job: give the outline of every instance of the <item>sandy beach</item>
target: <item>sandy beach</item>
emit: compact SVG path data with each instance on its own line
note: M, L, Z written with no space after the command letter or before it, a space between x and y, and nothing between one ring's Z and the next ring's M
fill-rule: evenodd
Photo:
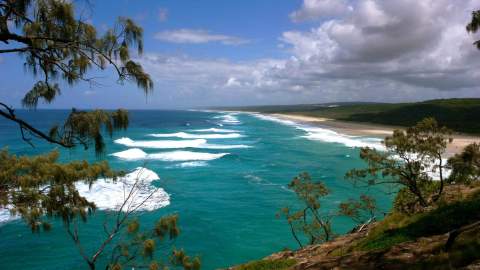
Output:
M281 119L323 127L333 130L339 133L354 136L364 136L385 137L392 134L394 129L401 129L404 127L382 125L365 123L360 123L341 121L325 118L320 118L309 116L290 114L272 114L270 115ZM451 156L461 151L465 146L474 142L480 143L480 136L474 136L462 134L455 134L453 142L448 145L445 155L447 157Z

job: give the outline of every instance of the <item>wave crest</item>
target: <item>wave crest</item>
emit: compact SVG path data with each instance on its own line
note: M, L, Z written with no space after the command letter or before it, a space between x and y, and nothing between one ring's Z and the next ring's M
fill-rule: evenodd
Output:
M202 152L180 151L175 151L160 153L147 154L142 149L134 148L123 151L111 154L111 155L122 159L129 160L136 160L149 159L165 161L207 161L217 159L229 154L230 153L206 153Z
M93 201L99 209L106 210L118 210L125 200L128 192L137 181L138 180L137 186L141 187L128 201L126 205L130 205L130 209L137 207L139 211L150 211L170 205L170 196L161 188L156 187L151 184L152 182L161 179L155 172L142 167L138 167L132 172L114 181L111 179L98 179L91 187L90 189L88 183L76 183L76 187L80 194L90 201ZM139 204L144 201L146 202L142 205ZM126 211L127 207L121 210ZM149 197L152 193L154 194L149 198Z
M149 134L148 136L156 137L161 138L175 137L185 139L223 139L240 138L244 136L242 135L237 133L219 134L194 134L182 132L176 132L178 133L173 133L153 134Z
M237 114L235 113L228 113L230 114L226 114L213 117L216 119L221 119L221 122L224 124L237 125L241 124L241 123L235 115Z
M382 143L382 139L378 138L368 137L351 136L344 134L342 134L326 128L316 127L298 123L290 120L286 120L277 118L273 116L259 114L257 113L252 113L252 115L262 120L271 121L279 123L285 125L291 126L303 131L307 134L301 137L311 140L314 140L332 143L339 143L349 147L369 147L381 150L385 149Z
M114 141L115 143L124 145L129 147L144 148L166 149L183 148L193 148L216 149L227 149L246 148L250 148L251 146L241 144L233 145L209 144L206 139L184 140L141 140L137 141L126 137L124 137Z
M156 187L151 184L152 182L161 179L156 173L148 169L142 167L138 167L134 171L119 178L115 181L109 178L102 178L93 183L90 187L88 183L80 182L74 183L81 196L85 197L89 201L94 202L98 209L105 210L120 210L120 207L126 199L125 196L138 179L138 185L140 188L128 201L129 210L138 206L138 211L150 211L170 205L170 196L161 188ZM18 219L21 216L11 216L8 207L0 210L0 223L3 223ZM123 208L122 211L127 211L128 208ZM139 204L144 201L142 205Z
M208 132L225 133L235 133L240 132L239 130L227 129L211 128L207 128L209 129L196 129L191 131L198 132Z

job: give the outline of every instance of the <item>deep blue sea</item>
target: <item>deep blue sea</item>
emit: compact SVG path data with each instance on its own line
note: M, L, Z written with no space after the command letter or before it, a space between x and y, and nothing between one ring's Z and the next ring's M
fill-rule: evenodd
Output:
M379 147L380 140L376 138L350 137L319 127L311 127L256 114L223 112L181 111L130 111L130 128L106 139L107 149L103 156L96 156L93 149L85 150L80 147L74 150L60 149L62 162L85 159L90 161L107 160L113 168L144 173L153 186L162 187L159 194L138 217L145 228L164 214L179 213L180 219L181 236L172 244L178 248L184 248L190 255L200 255L203 269L216 269L260 258L285 248L297 248L285 220L275 218L280 208L298 203L294 193L287 189L287 185L292 178L302 172L309 172L315 180L323 180L332 193L322 201L322 209L327 212L336 211L339 203L349 198L357 198L362 191L375 197L380 208L385 211L391 207L391 196L376 189L360 190L343 178L349 168L365 166L358 157L360 145ZM6 211L0 212L0 217L3 221L0 225L0 269L87 269L86 265L64 230L61 222L54 222L53 231L33 234L20 219L7 220ZM86 196L98 203L101 209L81 227L81 238L88 251L98 245L103 236L101 225L108 210L114 208L119 196L115 186L105 184L93 190L86 190ZM33 155L50 151L56 146L35 140L35 149L22 141L19 129L12 123L0 119L0 148L8 147L9 151L18 155ZM45 131L54 123L61 123L69 111L55 110L39 110L34 112L18 111L19 115ZM336 233L343 233L352 228L353 224L348 218L338 218L333 221Z

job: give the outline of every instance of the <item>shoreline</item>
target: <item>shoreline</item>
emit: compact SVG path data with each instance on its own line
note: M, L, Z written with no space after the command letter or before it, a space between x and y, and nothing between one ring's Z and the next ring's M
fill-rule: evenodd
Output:
M341 134L352 136L374 137L383 138L392 134L395 129L404 129L405 127L366 123L341 121L332 119L309 116L305 116L296 114L274 113L266 113L264 114L281 119L314 126L329 129ZM464 147L475 142L480 143L480 136L461 134L457 133L453 135L453 142L448 144L445 154L447 158L457 153L461 152Z

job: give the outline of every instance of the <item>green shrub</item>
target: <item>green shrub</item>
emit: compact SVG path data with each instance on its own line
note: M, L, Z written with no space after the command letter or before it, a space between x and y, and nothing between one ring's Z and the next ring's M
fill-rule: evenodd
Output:
M474 222L480 219L480 194L476 193L469 198L462 201L458 201L438 208L429 212L417 214L410 216L399 213L390 214L372 230L370 234L356 245L355 249L364 250L384 249L392 247L393 245L408 241L412 241L420 237L425 237L447 233L452 230Z

